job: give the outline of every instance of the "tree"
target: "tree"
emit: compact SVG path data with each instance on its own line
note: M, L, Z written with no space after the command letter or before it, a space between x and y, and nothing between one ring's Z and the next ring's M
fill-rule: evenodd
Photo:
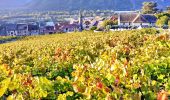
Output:
M170 6L168 6L167 8L166 6L167 13L169 13L170 15Z
M168 13L159 13L154 16L158 17L156 18L159 19L164 16L166 16L170 18L170 14Z
M116 19L115 21L111 20L104 20L102 24L102 28L103 27L105 31L109 31L112 27L113 25L117 25L118 23L118 21Z
M169 17L167 16L163 16L161 17L157 20L156 24L158 27L162 27L166 25L168 25Z
M89 29L92 31L93 31L97 29L97 26L94 26Z
M158 11L157 7L157 3L155 2L145 2L143 3L142 12L144 14L153 14L157 12Z
M168 26L170 29L170 20L168 20Z
M116 21L109 20L105 20L105 22L104 20L102 25L105 29L107 26L117 25L118 23L117 19Z

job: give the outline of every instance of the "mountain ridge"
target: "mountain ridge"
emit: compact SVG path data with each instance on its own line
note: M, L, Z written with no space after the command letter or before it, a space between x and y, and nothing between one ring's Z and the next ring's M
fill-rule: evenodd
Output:
M89 1L83 0L52 0L34 0L34 1L29 3L28 6L29 8L38 9L55 10L70 10L87 9L87 10L90 9L94 10L101 9L106 9L123 10L133 10L140 9L142 7L142 3L146 1L147 2L153 1L158 3L160 9L166 6L170 5L170 0L87 0Z
M0 7L0 9L8 9L19 8L25 6L25 4L30 3L33 1L31 0L1 0Z
M141 8L142 7L142 3L145 2L152 1L157 2L157 3L159 6L159 8L163 8L169 5L170 5L170 0L87 0L89 1L85 0L1 0L0 7L0 9L7 8L20 8L36 10L78 10L82 9L89 10L96 10L100 9L103 10L107 9L116 10L136 10Z

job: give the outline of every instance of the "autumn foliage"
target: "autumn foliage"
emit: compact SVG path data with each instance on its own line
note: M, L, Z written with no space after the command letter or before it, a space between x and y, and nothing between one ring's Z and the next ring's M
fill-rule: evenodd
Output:
M25 37L19 41L0 45L0 99L15 100L67 100L83 99L102 100L157 100L168 100L170 89L170 40L168 34L162 34L153 29L144 29L140 30L124 31L102 33L84 32L67 34L63 34L40 36Z

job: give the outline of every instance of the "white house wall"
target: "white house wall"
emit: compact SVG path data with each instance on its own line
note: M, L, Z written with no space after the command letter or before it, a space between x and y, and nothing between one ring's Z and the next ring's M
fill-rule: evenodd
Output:
M34 31L30 31L29 34L32 35L39 35L39 30L32 30Z
M140 25L145 26L150 26L150 23L134 23L131 25L136 26L142 26Z
M133 24L129 23L131 24L128 23L119 23L120 26L124 26L122 25L128 26Z
M142 26L140 25L145 26L154 26L156 24L152 23L151 24L149 23L119 23L120 26L130 26L128 25L137 26Z
M22 36L29 35L29 32L26 30L19 30L18 33L19 36Z
M7 35L10 36L14 36L18 35L17 32L18 31L7 31Z

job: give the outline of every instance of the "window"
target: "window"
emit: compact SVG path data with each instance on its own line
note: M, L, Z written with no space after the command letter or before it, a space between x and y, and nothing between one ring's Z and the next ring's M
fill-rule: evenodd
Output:
M9 35L13 36L14 32L10 32L12 33Z
M68 31L68 28L66 28L66 31Z
M130 25L131 25L130 21L129 24Z

